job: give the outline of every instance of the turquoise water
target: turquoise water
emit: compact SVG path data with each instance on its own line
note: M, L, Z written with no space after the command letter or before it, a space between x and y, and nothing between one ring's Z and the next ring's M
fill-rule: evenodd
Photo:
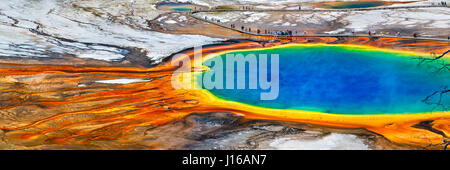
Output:
M366 8L380 6L384 5L384 3L382 2L372 1L369 1L365 2L341 2L343 3L336 5L328 4L322 5L325 7L336 9L340 9L357 8Z
M172 8L173 10L178 11L189 11L193 9L189 8Z
M211 89L210 92L219 98L267 108L303 110L340 114L392 114L429 112L434 109L438 112L441 108L426 104L422 100L436 90L450 84L450 76L449 72L436 73L438 65L426 64L418 65L419 60L405 54L380 51L364 51L357 47L329 46L293 46L281 48L227 53L228 54L268 54L270 59L270 54L279 54L279 97L274 100L260 100L260 94L270 90L254 89L248 89L249 68L240 72L235 68L234 74L245 74L246 78L246 89ZM450 99L444 96L441 103L450 104ZM220 57L226 66L226 58L224 54L215 57ZM223 71L225 79L227 73L224 65ZM234 79L235 87L237 86L237 75ZM265 67L267 71L270 79L270 69ZM258 73L265 68L258 68ZM207 72L217 71L213 68ZM429 100L437 100L435 97ZM269 68L272 63L268 62Z

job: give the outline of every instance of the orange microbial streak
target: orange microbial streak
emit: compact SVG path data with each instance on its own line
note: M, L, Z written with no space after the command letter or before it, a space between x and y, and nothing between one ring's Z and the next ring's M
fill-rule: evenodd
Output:
M10 143L29 146L35 146L45 144L60 144L89 145L104 141L131 142L140 138L136 134L141 127L148 127L157 126L182 118L188 114L221 111L229 112L241 115L251 119L264 119L290 121L309 123L327 126L355 128L364 128L381 135L394 142L424 147L430 144L442 143L443 135L426 129L417 128L413 126L423 121L433 120L432 128L448 136L449 132L450 113L446 112L441 112L429 114L393 115L339 115L316 112L261 108L240 103L218 99L207 91L200 89L174 89L171 84L172 75L178 67L174 66L169 61L152 68L122 67L84 67L40 65L0 64L0 75L2 99L9 102L3 102L0 108L2 114L18 112L22 110L29 110L31 116L17 117L10 120L1 120L0 128L6 131L5 135ZM409 51L426 54L430 52L440 53L448 49L447 42L416 42L409 40L380 38L374 41L364 37L340 40L332 38L309 37L311 38L281 38L277 43L259 43L251 41L245 41L229 45L214 46L202 49L203 56L230 50L265 48L289 43L304 44L331 43L337 41L341 44L355 44L401 51ZM78 84L117 78L136 78L149 80L145 82L126 84L107 84L95 83L84 86ZM194 58L194 50L185 52L186 57Z

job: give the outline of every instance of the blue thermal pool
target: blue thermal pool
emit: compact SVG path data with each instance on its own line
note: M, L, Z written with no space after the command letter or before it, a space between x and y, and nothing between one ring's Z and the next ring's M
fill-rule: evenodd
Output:
M193 9L189 8L172 8L173 10L178 11L189 11Z
M365 8L381 6L385 4L385 3L377 1L357 1L353 2L335 2L324 4L323 6L328 8L339 9L359 8Z
M234 74L234 87L237 87L237 74L245 74L246 89L226 89L226 81L222 82L225 89L214 89L207 90L220 99L242 103L265 108L315 111L327 113L342 114L391 114L422 113L434 111L443 111L438 107L426 103L422 100L437 90L450 83L450 72L435 72L441 66L437 63L419 64L418 54L377 49L370 47L355 46L321 45L294 45L263 49L233 51L216 55L206 61L221 58L224 64L223 68L214 67L214 61L209 65L211 69L201 74L197 74L197 84L206 73L219 73L222 68L224 80L227 74ZM259 60L259 54L268 54L268 67L272 66L270 54L279 54L279 96L274 100L260 100L260 93L270 91L270 89L262 90L259 85L257 89L249 89L249 66L244 70L238 70L236 64L233 72L226 72L226 54L255 54ZM263 69L267 70L267 76L270 80L271 72L270 68L258 68L250 73L258 74ZM441 103L450 103L450 99L444 97ZM218 74L213 76L213 81Z

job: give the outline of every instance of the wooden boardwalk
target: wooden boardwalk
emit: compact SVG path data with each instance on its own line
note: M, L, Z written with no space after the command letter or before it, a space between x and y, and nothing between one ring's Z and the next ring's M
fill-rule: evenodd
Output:
M381 10L400 9L421 8L434 8L438 7L440 8L445 7L449 8L449 6L428 5L419 5L417 6L404 6L384 7L363 8L342 9L304 9L300 10L296 9L294 10L274 9L252 9L248 10L242 9L218 9L204 10L200 10L192 11L193 15L194 13L211 12L341 12L358 11L362 11Z
M190 16L196 19L225 28L242 33L256 36L279 37L358 37L393 38L399 38L421 40L450 41L448 38L424 37L420 36L416 37L410 36L404 36L382 35L355 34L350 33L340 34L293 34L289 35L269 34L260 33L243 30L236 28L232 28L230 24L225 24L218 22L211 21L195 15L193 15L197 13L210 12L234 12L238 11L243 12L247 11L258 12L319 12L340 11L344 12L353 11L380 10L391 9L396 9L419 8L444 7L442 6L433 6L411 6L389 7L369 8L347 9L340 9L320 10L322 9L314 10L206 10L194 11L189 13Z

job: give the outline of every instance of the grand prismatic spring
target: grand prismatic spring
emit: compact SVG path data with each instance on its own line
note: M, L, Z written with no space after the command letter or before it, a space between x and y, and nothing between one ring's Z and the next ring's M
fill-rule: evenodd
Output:
M364 8L375 7L385 5L385 3L380 1L357 1L355 2L332 2L324 4L323 3L323 7L335 9L341 9L358 8Z
M443 149L450 134L450 78L449 7L423 1L351 1L347 2L315 1L296 2L292 1L254 1L250 0L216 1L207 0L191 1L161 1L155 0L111 1L102 0L80 1L59 1L47 0L35 1L15 0L0 4L0 149L207 149L251 149ZM227 55L256 56L244 59L244 69L233 64L230 72ZM174 79L183 82L186 88L174 87ZM276 94L274 98L261 100L261 96L268 93ZM232 88L227 88L229 81L218 81L231 75ZM261 80L270 83L270 88L262 88ZM267 54L266 65L260 63ZM252 82L258 82L255 88L251 88ZM204 80L215 82L213 87Z
M261 90L215 89L201 90L211 103L233 110L238 110L247 113L249 117L301 121L336 126L357 128L362 127L381 134L393 141L412 144L426 143L432 141L439 143L443 136L419 132L413 126L425 120L436 119L434 123L442 122L442 124L434 124L433 128L440 129L444 134L448 134L448 109L442 106L449 102L448 98L437 95L431 100L440 101L439 105L427 103L423 100L438 89L445 87L448 82L448 72L440 72L443 65L447 64L449 60L444 60L440 63L421 65L423 56L432 57L428 54L402 51L388 50L364 46L315 44L311 45L301 45L296 44L270 48L230 51L208 55L207 60L216 57L223 57L230 53L264 53L269 54L275 51L280 54L280 95L275 101L258 101ZM248 70L240 73L248 75ZM204 74L195 74L197 78ZM353 91L358 88L358 92Z
M438 107L423 102L424 97L450 83L450 72L437 72L440 68L442 63L435 63L424 65L419 65L422 61L417 59L421 55L412 53L390 51L359 46L333 45L320 44L316 45L305 45L296 44L264 49L231 51L227 53L216 56L221 58L225 65L220 72L224 75L218 75L218 70L212 69L206 72L215 72L216 76L225 77L229 74L234 74L234 87L237 87L238 75L245 75L245 87L241 89L226 89L226 80L222 84L223 89L212 88L210 92L221 99L234 101L267 108L314 111L326 113L360 115L387 114L408 114L445 111L446 108ZM270 80L270 68L259 68L252 70L248 67L244 70L235 69L232 73L226 71L226 54L241 54L245 56L252 54L259 56L259 54L280 54L279 65L279 96L274 100L260 100L260 93L270 91L259 88L255 89L249 89L249 79L258 77L251 77L249 72L258 73L260 69L266 69L267 76ZM443 99L442 104L448 104L449 100ZM199 75L197 82L202 80ZM266 60L271 61L270 57Z

